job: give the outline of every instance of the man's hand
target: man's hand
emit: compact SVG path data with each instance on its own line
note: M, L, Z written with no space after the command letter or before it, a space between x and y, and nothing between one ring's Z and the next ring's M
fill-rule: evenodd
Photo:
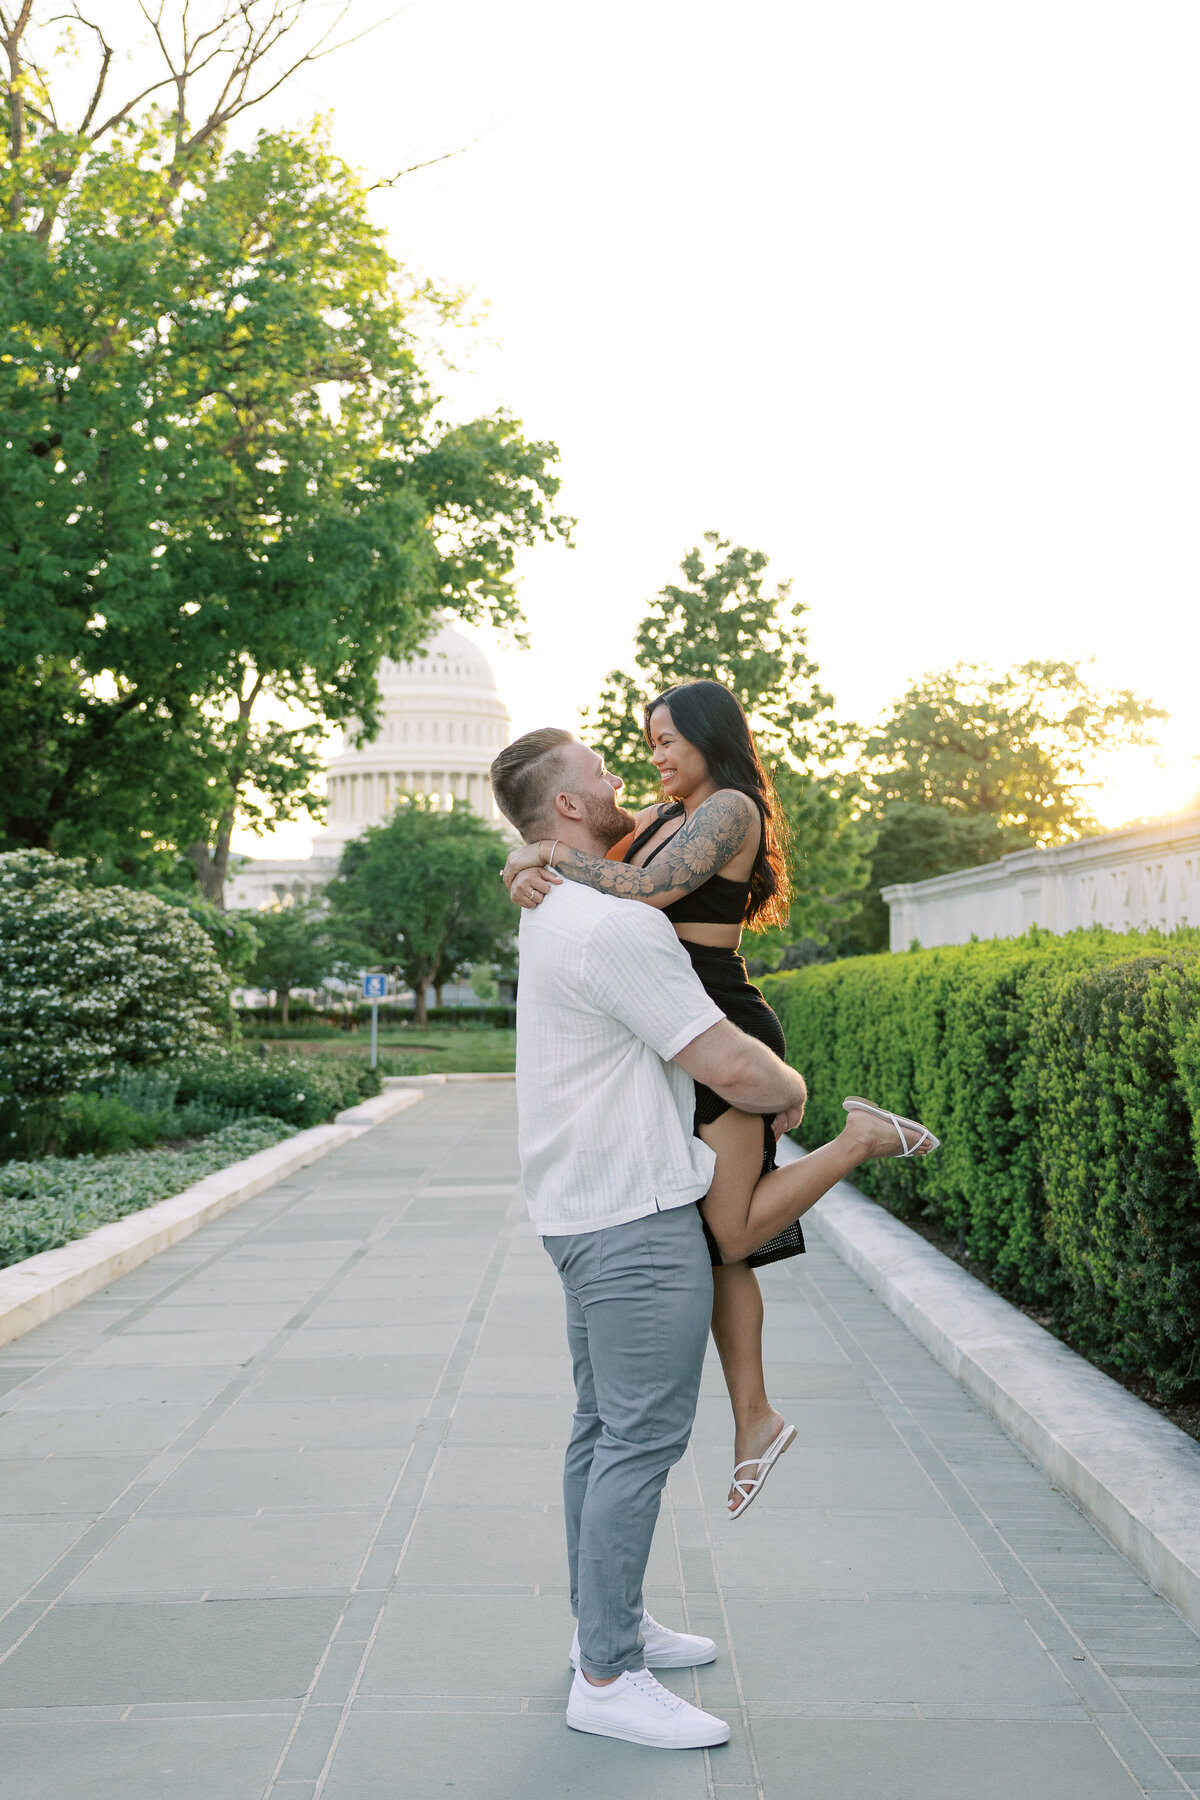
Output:
M804 1101L787 1110L776 1113L772 1121L772 1130L777 1143L784 1134L798 1126L802 1120L804 1109Z
M542 842L537 842L519 846L509 853L501 877L511 894L513 882L522 871L542 868L545 861Z

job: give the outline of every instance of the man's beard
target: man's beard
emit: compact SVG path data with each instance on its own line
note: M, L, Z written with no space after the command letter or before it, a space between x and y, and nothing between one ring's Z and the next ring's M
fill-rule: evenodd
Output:
M603 799L590 793L581 793L576 796L583 804L589 829L594 837L603 843L606 850L611 848L635 829L636 818L617 804L615 792L610 806Z

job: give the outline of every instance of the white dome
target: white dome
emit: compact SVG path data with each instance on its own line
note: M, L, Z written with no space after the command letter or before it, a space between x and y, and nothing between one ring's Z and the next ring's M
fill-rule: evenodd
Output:
M353 744L353 724L343 734L342 748L327 760L327 824L313 845L317 856L339 856L345 843L371 824L382 823L405 793L425 793L433 805L466 804L491 823L500 822L488 781L491 760L510 740L511 722L485 655L469 638L444 619L421 653L402 665L385 658L377 674L382 699L380 733L371 743Z
M385 657L380 665L378 680L381 691L387 694L399 689L422 688L435 684L470 688L495 693L496 683L491 667L478 647L448 623L443 623L434 635L411 661L400 665Z

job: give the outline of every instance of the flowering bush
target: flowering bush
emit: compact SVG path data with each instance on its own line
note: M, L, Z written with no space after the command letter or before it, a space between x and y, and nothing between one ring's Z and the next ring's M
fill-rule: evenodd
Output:
M229 985L206 934L182 909L126 888L90 886L84 861L60 858L38 849L0 853L0 1102L27 1103L111 1079L120 1069L181 1059L218 1040L229 1009Z

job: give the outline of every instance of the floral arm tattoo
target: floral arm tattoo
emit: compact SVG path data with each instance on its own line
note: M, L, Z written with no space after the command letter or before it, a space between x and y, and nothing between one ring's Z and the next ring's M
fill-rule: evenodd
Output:
M680 829L674 833L648 867L642 868L588 856L570 847L558 847L553 864L564 876L609 894L661 906L695 889L720 871L744 845L754 804L737 791L727 790L716 793L702 803Z

